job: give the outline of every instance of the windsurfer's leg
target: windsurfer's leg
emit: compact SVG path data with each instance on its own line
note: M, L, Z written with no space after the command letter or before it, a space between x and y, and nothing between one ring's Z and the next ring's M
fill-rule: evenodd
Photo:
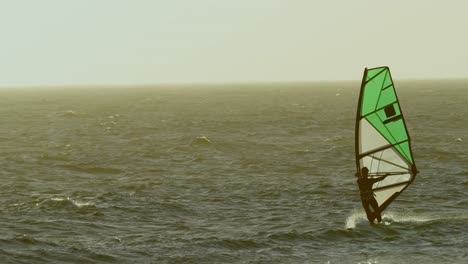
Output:
M374 223L375 218L372 214L372 213L369 212L367 215L368 220L371 225L375 224Z
M367 218L370 224L374 224L374 221L375 217L371 210L369 202L365 200L363 200L362 203L363 207L365 210Z
M372 208L374 212L374 215L378 222L380 223L382 220L380 211L378 205L377 201L374 199L376 198L369 200L369 203Z

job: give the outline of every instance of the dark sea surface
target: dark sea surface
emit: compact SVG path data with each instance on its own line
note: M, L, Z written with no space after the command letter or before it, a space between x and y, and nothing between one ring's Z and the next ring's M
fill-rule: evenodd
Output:
M415 160L420 172L413 184L385 211L381 225L369 226L362 210L355 178L354 129L359 82L207 85L189 86L0 89L0 185L0 263L380 263L468 263L468 81L396 81L396 88L413 142Z

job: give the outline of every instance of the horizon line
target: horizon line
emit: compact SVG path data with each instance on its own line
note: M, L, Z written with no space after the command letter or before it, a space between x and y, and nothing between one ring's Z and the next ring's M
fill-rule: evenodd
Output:
M100 88L123 87L149 87L172 86L213 86L246 85L262 85L267 84L271 85L280 84L307 84L328 83L361 82L361 79L349 80L344 79L342 80L327 80L287 80L269 81L263 80L241 81L215 81L171 82L138 83L105 83L91 84L87 83L73 84L52 84L48 85L44 84L32 85L0 85L0 89L27 89L32 88L36 89L53 88L83 88L87 87L91 88L93 87ZM468 81L468 77L459 77L455 78L433 78L429 79L411 78L392 78L398 82L427 82L434 81L438 82L443 81Z

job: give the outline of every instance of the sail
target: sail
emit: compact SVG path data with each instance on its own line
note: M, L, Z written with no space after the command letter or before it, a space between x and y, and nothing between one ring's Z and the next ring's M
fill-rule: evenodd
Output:
M360 173L362 168L367 167L369 170L369 177L376 177L390 174L385 179L374 184L372 188L380 210L382 211L404 190L410 185L416 175L417 171L411 148L411 142L402 111L388 67L377 67L379 68L365 69L360 92L356 122L356 136L355 140L356 162L358 172Z

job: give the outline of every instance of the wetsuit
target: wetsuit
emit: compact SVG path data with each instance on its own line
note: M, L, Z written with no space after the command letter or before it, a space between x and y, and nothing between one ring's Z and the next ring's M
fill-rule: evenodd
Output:
M373 225L375 218L379 222L381 222L381 216L378 204L374 196L372 189L372 185L377 182L382 180L387 176L383 176L378 178L370 178L363 176L365 177L360 177L357 181L360 191L362 204L366 212L369 222Z

